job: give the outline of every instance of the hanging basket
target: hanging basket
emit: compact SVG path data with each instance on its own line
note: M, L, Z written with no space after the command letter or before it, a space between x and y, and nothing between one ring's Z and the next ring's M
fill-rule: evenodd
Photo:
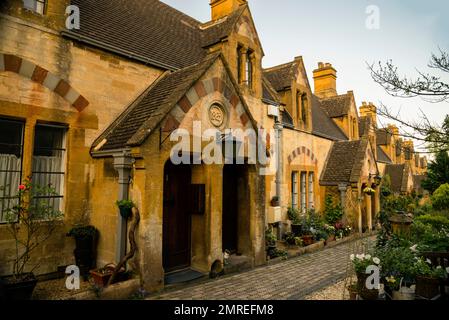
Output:
M132 208L124 207L119 207L120 213L121 216L126 220L128 220L132 215Z

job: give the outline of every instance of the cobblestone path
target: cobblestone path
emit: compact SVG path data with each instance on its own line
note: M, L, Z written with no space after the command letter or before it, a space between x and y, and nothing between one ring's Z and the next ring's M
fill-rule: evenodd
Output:
M148 298L154 300L160 299L165 300L290 300L301 300L307 295L330 285L346 277L350 265L349 254L363 252L364 248L371 247L374 243L374 237L360 239L345 243L313 253L289 259L276 264L259 267L242 273L227 276L182 288L154 295Z

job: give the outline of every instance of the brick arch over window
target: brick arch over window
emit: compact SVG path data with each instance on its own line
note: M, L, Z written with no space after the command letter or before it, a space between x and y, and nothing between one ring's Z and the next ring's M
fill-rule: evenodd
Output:
M302 154L306 155L306 157L309 157L314 164L318 164L318 160L314 154L311 150L304 146L300 146L292 151L292 152L288 157L288 162L290 163L296 158Z
M234 92L221 78L215 77L215 78L198 81L180 100L171 112L167 117L163 129L164 132L170 132L178 128L183 118L198 101L204 97L215 92L221 93L231 106L236 109L240 120L244 126L247 126L250 120L241 103L238 95L233 93Z
M86 108L89 104L86 98L79 93L64 80L47 70L27 60L14 55L0 53L0 71L6 71L13 72L40 84L46 87L60 96L67 101L80 112Z

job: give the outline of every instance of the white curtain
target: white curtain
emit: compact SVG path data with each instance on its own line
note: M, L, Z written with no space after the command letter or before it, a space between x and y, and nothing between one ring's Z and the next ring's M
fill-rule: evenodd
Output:
M33 161L32 167L33 175L32 180L34 184L42 187L49 186L55 190L59 195L62 195L62 187L64 174L61 174L62 170L62 157L34 156ZM55 210L60 210L60 204L61 198L51 198L49 201Z
M17 196L20 182L21 168L21 159L15 155L7 154L0 154L0 223L6 222L6 211L14 206L18 204L18 199L13 197Z

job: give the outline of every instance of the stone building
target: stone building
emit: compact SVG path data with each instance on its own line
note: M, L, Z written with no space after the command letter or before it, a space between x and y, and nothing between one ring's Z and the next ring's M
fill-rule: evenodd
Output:
M211 0L211 21L202 23L157 0L5 0L0 7L0 182L4 188L0 193L0 222L4 222L2 213L16 203L18 185L27 177L44 184L51 183L59 193L52 201L53 205L64 213L59 229L51 239L36 252L42 266L35 272L44 274L73 263L73 240L64 236L73 225L87 220L99 230L97 265L120 261L127 249L127 223L118 213L115 200L132 199L142 215L137 238L139 252L130 266L140 272L145 289L156 290L164 287L164 274L189 267L206 274L215 262L222 261L224 249L236 254L252 267L265 263L265 229L268 224L279 224L281 231L288 230L287 208L293 206L305 213L312 209L320 212L327 194L344 203L345 219L361 232L372 228L375 215L379 209L378 194L367 196L362 190L374 185L388 163L410 162L421 175L424 171L421 160L399 160L394 150L399 134L380 140L384 131L376 127L375 112L363 105L358 113L353 92L338 95L336 82L337 72L333 65L321 63L313 73L314 91L309 83L302 57L295 58L293 62L267 69L262 68L263 51L247 0ZM250 137L238 137L232 132L254 132L264 143L256 150L266 158L262 163L244 155L241 165L223 156L222 142L247 150L252 147ZM14 243L4 225L0 225L0 274L10 274ZM80 13L80 29L67 29L66 22L68 5L76 5ZM210 163L195 147L208 151L221 161ZM189 164L173 165L172 156L188 159ZM279 197L280 205L270 206L274 196ZM184 148L177 149L184 135Z

